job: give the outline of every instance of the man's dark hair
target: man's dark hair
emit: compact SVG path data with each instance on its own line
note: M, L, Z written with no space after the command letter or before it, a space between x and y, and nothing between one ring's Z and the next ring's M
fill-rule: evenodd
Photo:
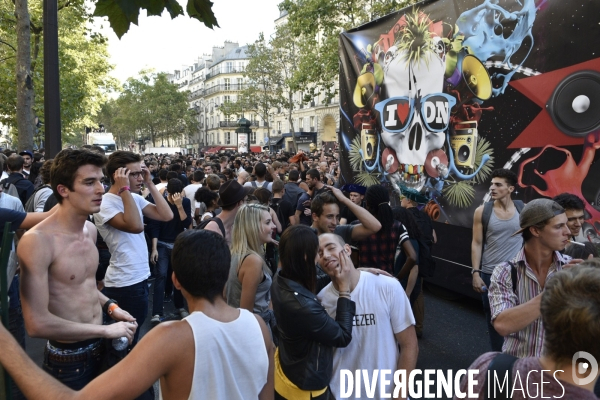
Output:
M289 171L288 180L293 182L297 182L300 176L300 174L298 170L291 170Z
M389 204L390 199L388 189L382 185L373 185L368 187L365 194L366 207L372 215L376 217L382 226L381 233L389 233L394 223L394 217L393 212Z
M311 212L318 217L323 213L323 209L325 205L330 204L337 204L339 208L339 203L336 197L329 191L321 193L314 198L311 202Z
M236 169L239 169L241 165L241 161L239 160L234 160L234 167L235 165Z
M44 156L40 153L36 152L35 154L34 152L34 161L37 162L41 160Z
M501 178L505 180L509 187L510 186L516 186L517 182L517 175L513 172L507 169L497 169L491 172L491 178Z
M51 168L53 163L53 159L51 159L45 161L40 169L40 173L41 179L44 184L50 184L51 180Z
M178 178L179 176L179 174L177 172L173 171L168 171L166 177L167 182L171 180L171 179Z
M306 172L306 176L309 177L311 178L309 179L315 179L320 180L321 178L320 172L316 169L310 169Z
M105 165L107 161L105 156L96 152L87 150L82 150L64 149L53 160L50 172L50 181L53 193L58 203L62 203L63 198L59 193L57 189L58 185L66 186L69 190L73 190L73 185L77 171L81 166L88 165L92 165L101 168Z
M319 240L314 230L307 226L299 224L287 228L283 233L280 239L279 246L279 255L282 268L280 274L285 278L295 281L314 293L316 289L316 270L314 261L317 255L319 248Z
M163 181L167 180L167 175L169 171L166 169L161 169L158 174L160 180Z
M124 151L116 151L108 157L108 162L106 166L107 171L111 184L115 184L114 174L118 168L124 168L127 164L141 162L142 160L141 156L132 152L128 151Z
M257 163L254 168L255 175L259 178L264 178L266 174L267 170L265 164L261 163Z
M204 298L213 303L218 296L222 296L223 291L228 278L231 260L230 250L224 238L217 233L207 230L187 230L177 236L172 253L172 268L179 283L192 297Z
M7 162L7 167L10 172L16 172L20 171L23 167L24 163L24 161L23 157L17 154L13 154L8 157Z
M171 171L173 171L177 172L181 171L181 165L179 163L175 163L171 165Z
M181 180L177 178L173 178L169 180L167 184L166 189L169 194L180 193L183 191L183 184Z
M567 193L562 193L551 199L567 210L584 210L585 206L583 200L577 196L573 194Z
M204 179L205 175L203 170L199 169L195 171L194 172L192 180L196 182L200 182Z
M206 204L207 209L211 204L211 203L219 198L219 194L204 187L202 187L197 190L194 196L194 198L197 202Z

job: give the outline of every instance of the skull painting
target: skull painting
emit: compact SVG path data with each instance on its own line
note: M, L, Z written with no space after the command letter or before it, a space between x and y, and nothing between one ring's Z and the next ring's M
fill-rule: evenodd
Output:
M397 54L386 54L383 85L388 98L378 103L375 107L380 114L381 128L381 137L386 146L392 148L398 157L399 164L398 171L390 180L411 188L419 190L425 185L426 179L424 168L425 161L429 152L443 147L445 140L445 131L448 126L451 108L455 100L442 93L445 68L445 61L434 51L423 52L419 59L410 59L405 51L392 47L387 51Z

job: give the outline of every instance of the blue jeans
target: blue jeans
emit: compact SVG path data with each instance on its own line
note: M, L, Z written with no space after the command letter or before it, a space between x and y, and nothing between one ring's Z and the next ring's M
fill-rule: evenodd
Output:
M166 280L171 278L167 276L167 275L171 261L171 257L172 249L170 249L166 246L158 242L157 248L158 254L158 258L155 269L155 277L154 286L152 315L163 315L163 304L165 293Z
M489 300L488 295L488 291L481 294L486 321L487 322L490 341L492 351L497 351L502 352L502 348L504 341L504 337L499 334L495 329L491 321L491 312ZM481 272L480 275L489 291L489 289L491 278L491 274L488 274Z
M138 341L140 330L148 314L149 301L148 294L148 284L147 279L143 281L126 287L104 287L103 292L108 298L113 299L118 302L119 307L130 313L135 318L138 325L131 347L133 347Z
M48 343L45 349L44 356L43 369L58 380L73 390L80 390L87 384L100 374L101 370L103 354L103 342L100 338L95 344L87 346L84 351L79 351L73 354L62 355L52 346Z

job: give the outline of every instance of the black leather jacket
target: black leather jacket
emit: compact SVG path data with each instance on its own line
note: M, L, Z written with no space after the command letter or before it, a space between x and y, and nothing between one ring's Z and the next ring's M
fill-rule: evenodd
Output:
M346 347L352 339L352 324L355 313L355 303L349 299L340 297L337 304L336 319L332 319L317 299L315 295L298 283L283 277L278 273L275 277L271 289L273 307L276 318L279 335L279 356L282 369L287 378L301 389L306 390L319 390L328 386L332 377L333 347Z

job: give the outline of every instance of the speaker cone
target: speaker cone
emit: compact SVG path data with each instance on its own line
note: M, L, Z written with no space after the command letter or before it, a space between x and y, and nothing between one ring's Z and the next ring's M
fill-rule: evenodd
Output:
M600 73L593 71L578 71L565 78L555 89L546 107L555 125L564 133L570 136L577 137L583 137L589 133L600 128Z
M466 162L468 159L470 154L470 150L468 146L466 145L461 145L459 149L457 153L459 153L457 155L460 162Z

